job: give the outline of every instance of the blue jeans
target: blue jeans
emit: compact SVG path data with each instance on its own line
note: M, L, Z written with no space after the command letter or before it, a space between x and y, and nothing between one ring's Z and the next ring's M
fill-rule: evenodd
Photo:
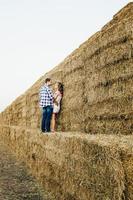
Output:
M47 107L43 107L42 120L41 128L42 132L50 132L50 129L51 119L53 111L53 107L51 106L45 106Z

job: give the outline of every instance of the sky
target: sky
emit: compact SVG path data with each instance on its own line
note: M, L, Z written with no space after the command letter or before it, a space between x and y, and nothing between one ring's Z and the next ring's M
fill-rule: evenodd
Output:
M130 1L124 0L0 0L0 92L1 90L0 99L0 112L4 110L8 105L31 86L37 80L44 74L60 63L60 62L82 43L85 41L96 32L100 30L107 22L111 20L113 15L115 14Z

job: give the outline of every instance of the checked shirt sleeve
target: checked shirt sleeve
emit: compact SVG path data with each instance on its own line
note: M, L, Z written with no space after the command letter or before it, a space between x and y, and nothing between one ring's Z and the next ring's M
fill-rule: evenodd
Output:
M43 86L40 90L39 96L40 102L40 107L51 106L53 106L53 95L52 90L48 87L47 86Z
M53 100L53 94L50 88L47 88L47 91L50 99Z

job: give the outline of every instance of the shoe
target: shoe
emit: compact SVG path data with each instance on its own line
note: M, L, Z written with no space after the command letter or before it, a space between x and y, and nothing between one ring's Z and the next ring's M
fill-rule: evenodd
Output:
M41 131L42 134L46 133L44 132L46 131Z

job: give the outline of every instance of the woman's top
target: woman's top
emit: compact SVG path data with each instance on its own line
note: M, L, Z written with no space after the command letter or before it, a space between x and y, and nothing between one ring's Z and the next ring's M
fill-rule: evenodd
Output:
M62 94L58 91L57 90L54 94L54 100L53 113L59 113L60 109L61 100L62 98Z

